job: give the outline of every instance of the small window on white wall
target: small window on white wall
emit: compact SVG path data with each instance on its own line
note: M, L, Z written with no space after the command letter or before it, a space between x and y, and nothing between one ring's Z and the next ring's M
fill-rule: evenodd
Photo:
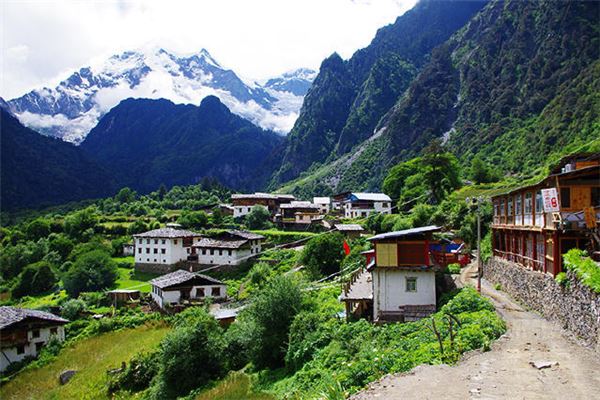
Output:
M416 292L417 290L417 278L415 277L407 277L406 280L406 292Z

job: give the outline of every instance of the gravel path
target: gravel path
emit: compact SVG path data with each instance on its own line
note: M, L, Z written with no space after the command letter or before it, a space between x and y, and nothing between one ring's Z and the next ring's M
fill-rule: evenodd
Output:
M483 280L482 292L492 300L498 312L507 323L507 333L494 343L490 352L473 352L464 356L462 361L456 366L439 365L435 366L420 366L405 374L387 376L372 384L366 389L350 398L354 400L379 399L518 399L600 399L600 355L575 343L557 326L534 313L527 311L504 293L495 290ZM475 266L470 266L462 275L463 280L470 280ZM534 367L531 362L551 362L552 366L541 369Z

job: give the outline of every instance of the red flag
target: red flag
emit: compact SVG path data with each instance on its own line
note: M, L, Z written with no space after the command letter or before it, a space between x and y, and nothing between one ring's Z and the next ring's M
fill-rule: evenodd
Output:
M345 255L346 253L346 256L350 254L351 250L350 247L346 241L347 240L344 240L343 244Z

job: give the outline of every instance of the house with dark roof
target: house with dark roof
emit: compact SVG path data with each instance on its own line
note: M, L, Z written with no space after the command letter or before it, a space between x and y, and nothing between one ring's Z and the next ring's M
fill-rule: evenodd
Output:
M365 230L361 225L357 224L335 224L334 226L335 230L336 230L343 234L347 237L351 239L358 238L361 234L365 232Z
M281 204L288 203L296 199L293 195L281 194L257 193L253 194L233 194L231 198L234 210L233 213L234 218L240 218L250 213L252 207L257 206L265 207L273 216L281 211L279 208Z
M227 295L226 285L222 282L206 275L182 270L178 270L171 273L165 274L150 281L151 287L151 296L158 306L162 308L182 304L189 302L200 301L210 297L214 299L225 299Z
M187 260L188 256L192 255L192 246L200 241L202 235L195 232L178 228L171 226L153 230L138 234L133 235L135 250L135 268L141 271L165 273L171 271L178 262Z
M368 239L373 245L373 251L364 252L367 261L366 268L360 269L353 273L350 280L345 286L340 298L346 305L346 315L364 316L375 322L398 321L402 322L418 320L436 311L436 295L435 272L438 267L431 255L431 244L435 243L433 239L433 233L442 230L435 225L381 234Z
M238 265L243 261L253 257L261 252L263 242L266 237L251 232L235 230L229 230L221 233L210 238L202 238L192 246L192 254L189 258L189 260L205 265Z
M0 311L0 372L4 371L9 365L15 362L21 361L27 357L37 357L43 346L53 337L63 342L65 338L64 325L69 321L50 313L41 311L5 306L1 306Z
M390 197L383 193L367 193L351 192L353 193L348 193L343 201L343 209L345 218L367 218L370 214L375 212L385 214L391 214L392 210L392 202Z

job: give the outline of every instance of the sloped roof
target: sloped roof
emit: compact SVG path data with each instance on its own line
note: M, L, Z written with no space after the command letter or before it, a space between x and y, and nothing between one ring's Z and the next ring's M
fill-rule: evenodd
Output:
M391 198L387 195L383 193L359 193L354 192L350 193L349 197L353 197L357 199L357 200L366 201L391 201Z
M60 324L63 324L69 322L68 320L47 312L41 311L8 306L2 306L0 309L0 329L4 329L14 324L29 318L39 319Z
M280 208L283 209L293 209L297 208L304 209L320 209L319 205L311 203L307 201L292 201L291 203L281 204Z
M336 224L335 227L338 231L345 232L349 231L360 232L364 231L364 229L361 225L357 224Z
M330 197L314 197L313 199L313 203L318 204L330 204L331 200Z
M248 231L236 230L228 230L227 233L231 235L240 237L245 239L252 240L258 240L265 239L265 237L259 234L253 233Z
M214 248L233 249L237 249L243 246L248 243L248 239L238 240L221 240L210 238L203 238L197 243L192 246L198 248Z
M422 234L431 232L440 231L442 228L434 225L430 225L432 226L428 226L398 231L390 232L378 235L372 237L367 239L367 240L371 241L387 239L396 238L413 235Z
M292 195L284 194L279 194L261 193L257 192L252 194L232 194L230 199L265 199L278 200L276 199L283 200L292 200L296 198Z
M162 228L153 230L138 234L132 235L135 237L160 238L172 238L189 237L191 236L196 237L203 236L200 234L192 231L180 229L176 229L171 227Z
M158 287L162 289L168 287L188 282L195 279L200 279L208 281L215 284L223 284L223 282L203 274L195 273L183 270L179 270L169 273L153 279L149 282L153 285Z

